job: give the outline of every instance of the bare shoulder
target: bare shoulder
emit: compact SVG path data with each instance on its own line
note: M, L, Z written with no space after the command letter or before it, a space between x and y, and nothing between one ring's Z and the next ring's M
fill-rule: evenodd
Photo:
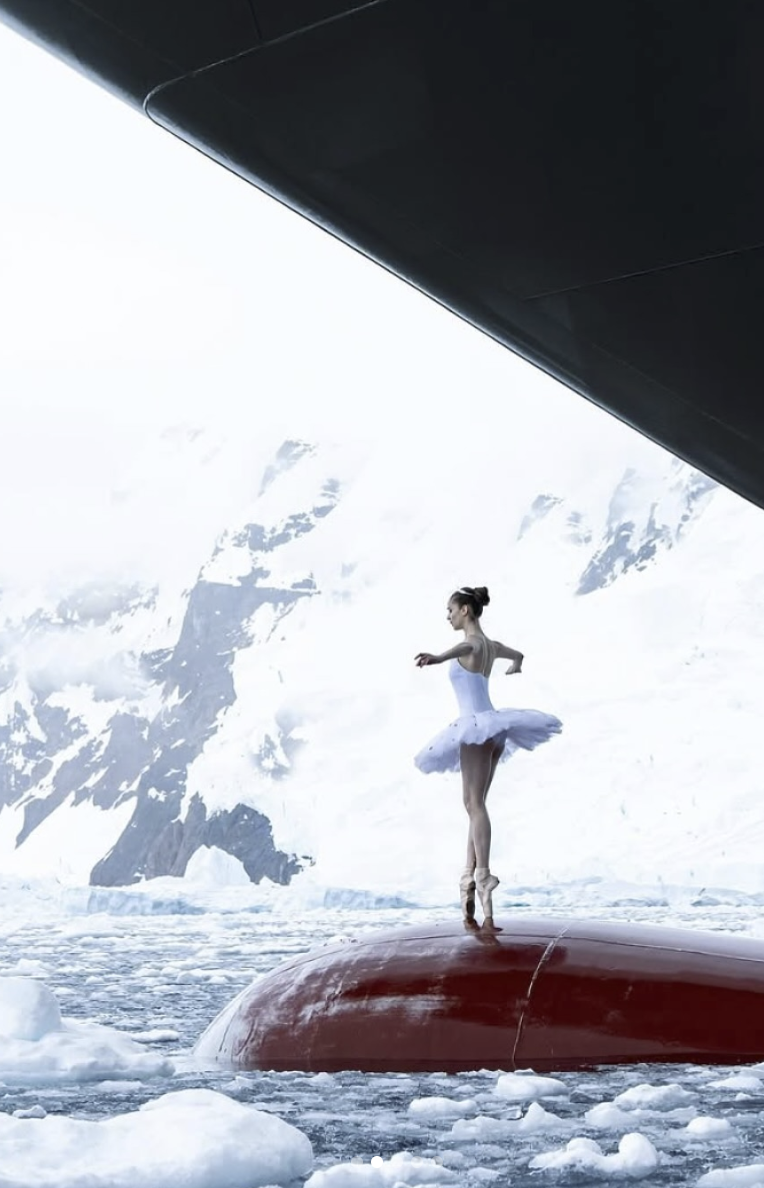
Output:
M471 672L476 672L481 671L482 645L479 641L481 637L473 636L468 636L464 641L456 646L451 654L457 657L462 667Z
M480 645L475 637L469 637L459 644L458 644L455 650L460 657L476 657L480 649Z

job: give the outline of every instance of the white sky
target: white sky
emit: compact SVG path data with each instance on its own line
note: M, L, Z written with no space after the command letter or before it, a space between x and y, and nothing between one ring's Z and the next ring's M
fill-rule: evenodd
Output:
M44 545L100 499L130 455L164 426L178 422L238 428L246 421L248 433L335 434L392 440L418 435L423 450L464 447L461 432L481 409L481 428L506 435L508 462L522 454L529 434L546 434L591 454L632 432L396 279L176 139L90 81L0 24L0 137L3 165L0 207L0 574L26 533Z

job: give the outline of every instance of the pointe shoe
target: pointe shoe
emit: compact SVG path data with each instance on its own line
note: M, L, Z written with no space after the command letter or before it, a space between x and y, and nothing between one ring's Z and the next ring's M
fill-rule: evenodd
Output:
M465 920L472 921L475 916L475 893L476 885L474 875L472 871L466 869L461 877L459 885L461 906Z
M500 881L497 876L493 875L488 868L478 868L475 873L476 888L480 898L485 919L493 919L492 891L498 886Z

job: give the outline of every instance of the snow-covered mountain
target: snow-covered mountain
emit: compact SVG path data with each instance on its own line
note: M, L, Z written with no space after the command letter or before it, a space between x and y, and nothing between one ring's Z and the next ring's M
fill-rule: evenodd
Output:
M525 673L493 688L495 704L534 704L564 718L564 736L502 768L492 795L495 867L505 883L591 875L764 885L759 873L761 772L757 748L763 684L764 515L614 422L597 441L574 451L542 442L508 463L506 442L493 435L474 453L401 437L393 455L389 438L359 446L288 439L271 451L251 445L246 484L227 482L243 457L241 435L176 428L148 447L110 492L109 533L132 535L123 566L93 564L79 581L7 588L0 599L0 866L5 870L110 886L184 872L211 853L222 856L221 878L241 871L264 888L302 880L419 900L452 898L466 831L456 778L419 775L411 755L454 714L444 668L415 670L414 652L451 646L444 613L448 593L461 584L488 584L492 595L485 629L527 653ZM184 487L199 530L184 536L162 516L156 483L159 472L164 489ZM143 565L134 564L136 527L148 535Z

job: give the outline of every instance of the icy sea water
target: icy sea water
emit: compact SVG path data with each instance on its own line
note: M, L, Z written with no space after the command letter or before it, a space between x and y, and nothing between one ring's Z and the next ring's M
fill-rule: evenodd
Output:
M404 1151L438 1161L468 1187L489 1184L599 1184L638 1178L641 1184L694 1184L709 1169L736 1168L764 1160L764 1070L653 1064L558 1075L566 1090L535 1104L510 1100L496 1092L498 1074L422 1075L257 1073L235 1075L225 1069L195 1070L188 1051L208 1023L241 988L285 959L343 935L452 917L453 910L348 911L315 909L292 919L270 911L175 913L160 906L156 915L64 914L14 922L6 919L0 928L0 973L40 977L58 996L64 1016L105 1024L132 1035L156 1034L145 1039L147 1050L166 1054L178 1067L174 1077L143 1082L81 1083L0 1087L2 1112L39 1105L49 1113L93 1119L123 1113L171 1090L195 1087L216 1089L278 1115L309 1135L319 1169ZM736 898L690 897L678 904L633 900L600 902L596 911L575 893L542 892L503 902L501 915L565 916L581 915L758 935L761 904ZM529 1168L530 1161L540 1153L561 1150L574 1138L594 1139L606 1154L616 1153L620 1139L630 1131L646 1136L659 1153L655 1169ZM410 1103L429 1096L473 1103L470 1107L439 1105L431 1116ZM615 1101L621 1094L641 1086L638 1094ZM721 1120L721 1124L694 1123L697 1118Z

